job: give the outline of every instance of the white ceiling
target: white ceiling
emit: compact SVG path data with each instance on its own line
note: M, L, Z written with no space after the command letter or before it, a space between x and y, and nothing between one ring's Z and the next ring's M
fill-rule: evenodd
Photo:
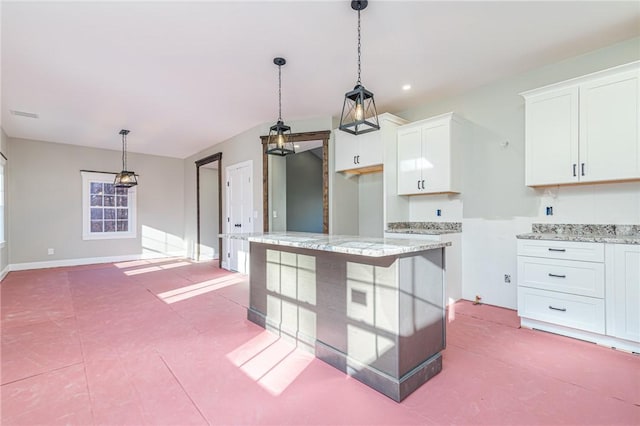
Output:
M184 158L259 124L274 122L277 117L277 68L271 61L276 56L284 56L288 62L282 69L284 122L313 117L339 116L344 94L354 86L356 78L356 13L343 1L220 1L185 3L171 2L2 2L2 127L9 136L120 150L120 128L130 129L129 151ZM512 75L640 35L640 1L497 2L371 1L362 14L363 84L374 93L379 112L396 111L470 89ZM12 115L10 110L37 113L38 120ZM411 91L401 91L402 84L412 84Z

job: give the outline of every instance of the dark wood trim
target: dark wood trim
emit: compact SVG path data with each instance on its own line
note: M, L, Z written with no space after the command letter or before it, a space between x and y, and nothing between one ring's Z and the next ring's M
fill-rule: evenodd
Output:
M218 216L219 219L218 224L218 234L222 233L222 176L221 172L222 166L221 162L223 153L219 152L218 153L211 155L199 160L195 161L196 169L196 199L197 221L197 228L196 251L195 257L198 261L200 257L201 228L200 219L201 221L200 202L200 167L215 161L218 161ZM222 259L222 240L219 238L219 267L221 267Z
M291 142L299 142L323 140L323 165L322 169L323 177L323 233L328 234L329 230L329 217L328 194L328 163L329 139L331 131L328 130L324 131L319 131L291 134L290 138ZM266 146L268 139L268 135L260 136L262 144L263 160L263 229L265 233L269 231L269 211L268 174L268 157L266 153Z

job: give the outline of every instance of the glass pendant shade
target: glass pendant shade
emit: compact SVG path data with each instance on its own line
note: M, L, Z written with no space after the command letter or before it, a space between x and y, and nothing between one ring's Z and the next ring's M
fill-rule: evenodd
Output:
M116 175L114 182L114 187L121 187L128 188L134 186L138 184L137 179L135 173L131 171L126 171L124 170Z
M295 150L293 144L291 141L291 131L290 127L284 124L282 120L278 120L276 124L270 127L269 137L267 142L266 153L273 155L285 156L291 154L295 154Z
M339 129L355 135L366 133L380 129L373 93L364 88L361 84L357 84L352 91L346 93L342 111Z
M137 179L135 172L127 170L127 162L126 141L126 137L130 132L129 130L123 129L119 133L122 137L122 171L116 174L114 181L114 186L122 188L129 188L138 184Z

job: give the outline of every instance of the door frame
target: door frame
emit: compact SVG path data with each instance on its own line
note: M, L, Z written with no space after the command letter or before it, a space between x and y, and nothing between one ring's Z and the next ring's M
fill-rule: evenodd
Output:
M222 171L222 152L219 152L199 160L195 161L196 169L196 199L197 221L196 252L196 260L200 261L201 226L200 180L200 167L218 160L218 234L222 233ZM222 261L222 240L219 238L219 252L218 259L220 268Z
M325 131L319 131L291 134L289 140L294 143L299 142L322 140L323 153L322 158L323 204L323 233L329 234L329 207L328 184L329 179L328 172L328 163L330 130ZM268 154L266 154L266 146L269 136L260 136L262 144L263 184L263 228L264 232L269 232L269 182L268 159Z

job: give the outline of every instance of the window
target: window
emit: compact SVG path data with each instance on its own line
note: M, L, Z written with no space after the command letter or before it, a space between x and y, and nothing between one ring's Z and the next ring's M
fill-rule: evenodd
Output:
M82 172L83 232L83 240L99 239L136 238L136 188L116 188L113 183L115 175L106 173Z

